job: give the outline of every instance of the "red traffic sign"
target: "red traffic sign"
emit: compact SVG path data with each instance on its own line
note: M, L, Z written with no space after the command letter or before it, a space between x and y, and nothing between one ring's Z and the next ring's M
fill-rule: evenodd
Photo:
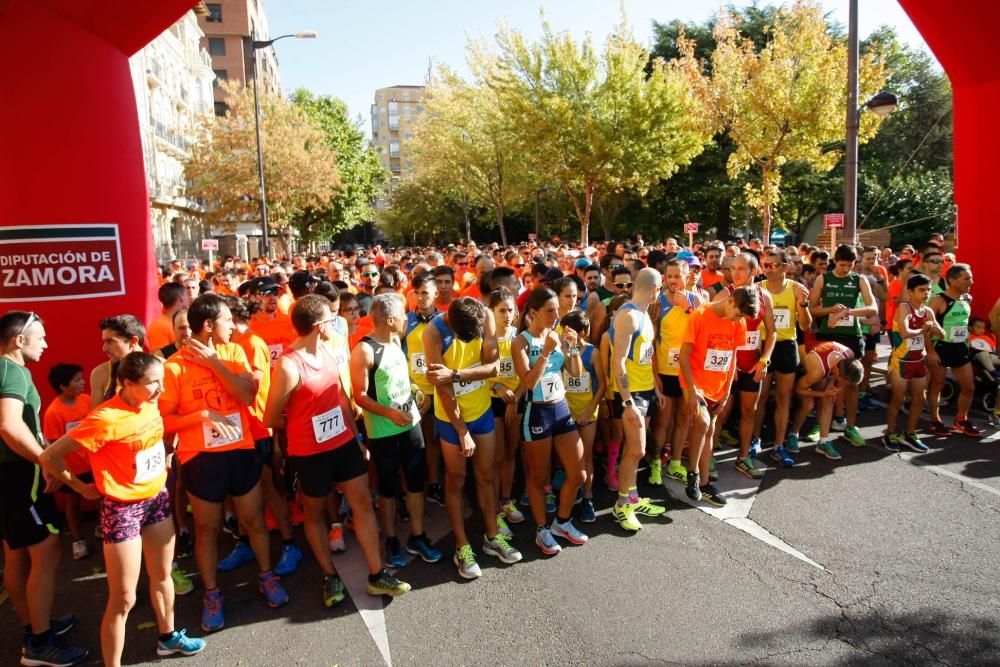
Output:
M836 213L832 214L824 214L824 229L828 230L838 228L844 228L844 214L840 213Z
M529 233L528 236L529 241L535 241L537 238L536 234L534 233Z
M693 234L698 232L699 224L696 222L689 222L684 224L684 233Z
M201 245L202 250L206 250L219 251L219 241L216 239L202 239Z

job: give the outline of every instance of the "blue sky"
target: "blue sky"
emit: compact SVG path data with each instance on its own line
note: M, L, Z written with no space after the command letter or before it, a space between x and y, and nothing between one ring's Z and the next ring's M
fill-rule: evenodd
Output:
M567 30L579 39L588 32L599 45L619 16L619 3L615 0L548 0L544 3L522 0L442 0L426 1L386 0L376 3L359 0L264 0L272 37L305 29L318 32L317 40L284 40L276 45L283 88L287 93L301 86L320 94L334 95L346 101L353 116L361 115L367 133L369 109L376 89L398 84L423 84L430 62L446 63L462 71L467 37L488 37L494 35L499 18L533 38L541 33L539 13L541 7L555 31ZM720 0L623 0L634 35L647 44L651 39L651 21L665 22L677 18L687 21L701 21L718 11ZM903 41L927 49L922 39L896 0L861 0L859 14L860 33L863 37L883 23L894 27ZM846 26L847 20L847 0L821 0L823 7ZM752 4L746 0L733 0L739 6Z

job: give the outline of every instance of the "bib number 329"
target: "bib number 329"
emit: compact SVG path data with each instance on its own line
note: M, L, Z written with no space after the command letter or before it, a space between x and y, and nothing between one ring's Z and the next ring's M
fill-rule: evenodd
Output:
M704 370L719 372L728 372L733 354L731 350L723 350L709 349L706 354L704 366Z

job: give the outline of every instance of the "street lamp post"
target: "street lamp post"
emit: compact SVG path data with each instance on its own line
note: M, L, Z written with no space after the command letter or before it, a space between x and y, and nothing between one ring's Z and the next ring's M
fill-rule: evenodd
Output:
M313 39L318 35L313 31L301 31L291 34L283 35L269 40L259 41L251 39L252 61L252 75L254 96L255 124L258 175L259 181L259 199L262 235L262 256L270 257L270 244L266 197L266 189L260 123L260 106L258 88L258 79L257 50L269 47L278 40L290 37L298 39Z

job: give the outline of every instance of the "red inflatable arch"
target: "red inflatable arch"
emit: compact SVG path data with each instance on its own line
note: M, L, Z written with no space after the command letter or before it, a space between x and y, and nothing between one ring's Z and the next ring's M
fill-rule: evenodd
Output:
M997 251L1000 247L997 222L1000 212L997 185L1000 178L1000 132L997 127L997 110L1000 106L1000 56L997 47L996 28L1000 23L1000 2L984 0L956 4L932 0L898 0L950 78L953 90L954 110L954 186L958 217L957 230L958 244L957 259L972 264L976 286L973 291L976 314L986 314L1000 295L1000 263Z
M76 362L88 369L103 360L97 323L101 317L129 312L148 322L158 309L153 278L155 268L147 193L134 92L127 59L193 7L195 0L0 0L0 62L4 62L0 124L0 310L19 309L36 311L45 321L50 346L40 365L31 369L46 401L52 394L44 380L48 367L59 361Z

